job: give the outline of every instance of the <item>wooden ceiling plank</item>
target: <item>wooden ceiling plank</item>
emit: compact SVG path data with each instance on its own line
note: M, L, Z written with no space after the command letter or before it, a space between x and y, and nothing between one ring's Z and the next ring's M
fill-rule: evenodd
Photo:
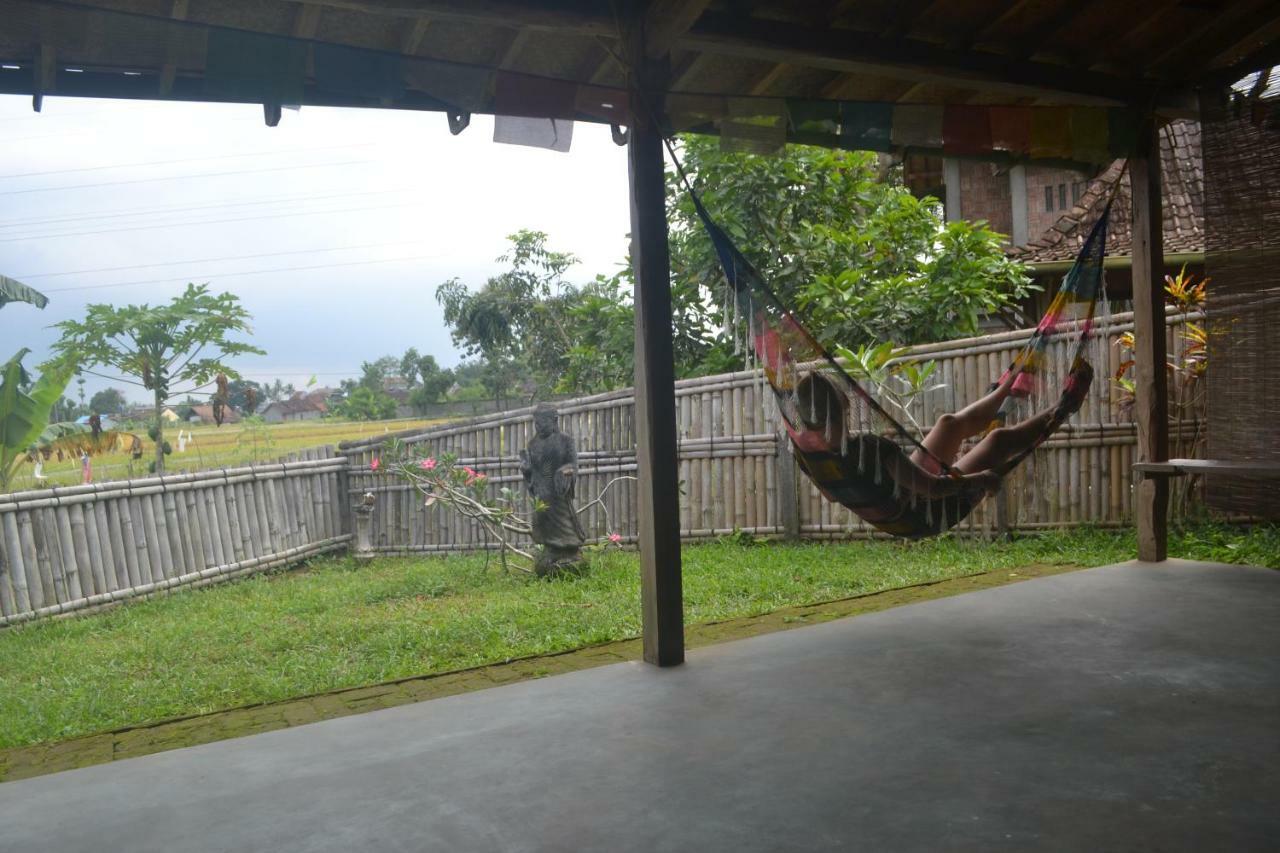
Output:
M416 18L412 25L404 34L401 45L401 53L408 56L417 55L430 25L430 19L425 17Z
M423 17L435 19L475 23L507 28L516 27L535 30L550 30L566 34L618 36L616 22L603 4L599 12L585 12L580 4L543 0L539 2L518 2L514 0L299 0L308 4L382 16L417 19Z
M314 5L300 4L295 19L292 34L295 38L308 39L314 39L317 33L320 16L323 11L323 7Z
M1264 26L1280 12L1272 0L1258 0L1254 4L1240 3L1234 4L1223 10L1201 28L1190 28L1182 38L1174 40L1165 50L1152 56L1144 67L1159 73L1176 63L1184 62L1190 57L1198 60L1194 71L1198 72L1209 65L1208 56L1217 55L1239 39L1241 32L1252 32Z
M816 30L768 21L745 20L721 13L707 13L679 42L690 50L790 63L845 72L872 74L917 82L934 82L969 89L979 88L1016 94L1066 96L1078 103L1120 104L1150 94L1136 81L985 53L952 51L915 41L890 39L849 31Z
M993 3L991 13L975 22L965 33L948 42L948 49L961 50L990 37L1004 24L1022 12L1029 5L1040 0L1018 0L1012 3Z
M1019 35L1018 46L1010 50L1010 55L1021 60L1029 59L1043 49L1046 42L1056 33L1068 26L1080 16L1093 9L1101 0L1070 0L1030 31Z
M500 70L511 70L516 58L525 45L532 31L526 29L515 30L500 54L495 67Z
M754 96L760 96L767 95L772 86L788 72L789 66L784 63L778 63L773 65L749 87L749 93Z
M667 54L678 38L690 29L710 4L710 0L654 0L646 10L644 19L645 51L650 57L659 57Z
M705 67L707 62L711 60L711 55L703 53L691 54L678 68L672 70L670 86L671 91L684 91L687 84L691 82Z

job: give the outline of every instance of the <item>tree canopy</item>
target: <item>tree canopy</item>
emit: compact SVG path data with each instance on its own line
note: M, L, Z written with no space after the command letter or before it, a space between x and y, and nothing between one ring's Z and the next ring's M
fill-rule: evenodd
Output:
M233 334L250 332L250 316L233 293L211 294L206 285L189 284L185 291L166 304L116 306L104 304L89 304L84 321L69 320L56 324L63 336L54 346L55 354L87 366L103 366L120 372L128 381L152 392L155 408L156 473L164 471L162 408L168 399L209 385L219 376L239 378L238 372L227 362L231 357L265 352L246 342L231 338Z
M1000 236L981 222L945 222L937 199L913 197L893 170L884 170L874 154L791 145L774 158L721 151L714 138L682 137L682 162L710 212L779 294L827 345L855 349L884 342L906 345L976 334L982 317L1018 304L1032 287L1021 265L1004 255ZM550 249L546 233L525 231L512 235L511 268L473 292L455 278L436 291L456 343L485 363L498 382L524 364L536 378L541 393L583 393L631 384L633 371L633 286L629 263L616 275L577 285L564 279L576 258ZM676 173L667 173L675 363L679 377L733 370L742 363L735 353L725 281L713 248Z

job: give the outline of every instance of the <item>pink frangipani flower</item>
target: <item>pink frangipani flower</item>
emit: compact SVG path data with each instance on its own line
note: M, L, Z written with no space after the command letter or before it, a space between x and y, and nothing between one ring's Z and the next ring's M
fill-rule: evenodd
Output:
M618 532L613 532L608 535L608 539L611 543L616 544L620 544L622 540L622 536Z
M378 471L381 466L380 457L374 457L370 463L370 471Z
M434 469L437 465L437 460L433 457L428 457L420 462L420 468L429 471Z

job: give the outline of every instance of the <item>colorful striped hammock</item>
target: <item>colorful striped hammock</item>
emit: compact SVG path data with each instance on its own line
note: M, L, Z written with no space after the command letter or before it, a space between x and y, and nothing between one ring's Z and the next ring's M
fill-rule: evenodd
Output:
M780 299L709 214L677 160L676 167L718 256L736 303L737 316L746 318L750 333L750 352L773 391L798 463L827 499L844 506L881 531L898 537L919 538L940 534L967 517L984 497L982 490L952 488L947 496L929 496L893 475L903 470L904 457L919 451L944 477L959 478L950 460L939 459L924 447L921 436L901 423L863 385L857 382ZM1072 371L1086 362L1086 350L1101 289L1106 238L1111 202L1107 202L1048 310L1004 374L1014 373L1014 387L993 427L1008 418L1017 398L1040 397L1048 370L1047 353L1051 340L1067 338ZM851 404L840 436L816 434L802 420L803 407L816 406L816 381L824 381ZM1004 461L994 472L1004 477L1060 427L1065 418L1054 418L1029 447Z

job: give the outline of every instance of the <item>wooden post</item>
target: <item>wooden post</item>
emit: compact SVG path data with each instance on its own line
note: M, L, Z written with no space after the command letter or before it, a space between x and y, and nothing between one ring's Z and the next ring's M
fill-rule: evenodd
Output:
M631 69L632 117L628 148L635 317L635 380L637 421L638 505L644 659L659 666L677 665L684 661L676 416L668 239L666 218L663 140L656 119L662 108L662 95L669 70L668 59L646 59L642 29L638 26L632 38L630 55L637 64Z
M1159 133L1149 114L1142 122L1136 154L1130 165L1132 196L1132 258L1135 352L1135 403L1133 413L1136 424L1138 462L1166 461L1168 457L1168 414L1166 364L1167 352L1164 303L1162 209ZM1163 561L1167 555L1168 480L1162 477L1137 477L1135 481L1135 507L1139 559L1146 561Z

